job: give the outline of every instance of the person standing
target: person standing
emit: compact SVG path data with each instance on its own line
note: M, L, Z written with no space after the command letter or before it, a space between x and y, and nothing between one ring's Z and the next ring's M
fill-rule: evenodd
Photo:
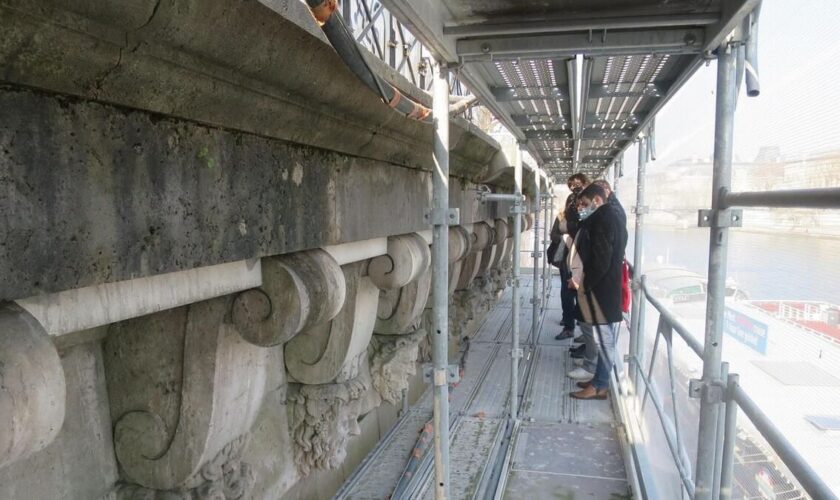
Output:
M621 224L622 214L616 206L607 201L608 196L601 186L593 184L580 191L578 203L579 220L586 221L586 241L578 240L577 250L582 267L582 277L580 283L570 279L569 286L576 291L578 303L577 311L579 320L593 327L598 356L594 378L589 382L579 382L580 390L570 395L577 399L606 399L610 372L615 362L615 347L618 324L622 319L622 295L621 286L624 255L628 236L625 225Z
M568 235L567 242L573 241L577 233L580 221L577 209L577 197L589 184L589 178L584 173L575 173L567 179L567 186L571 192L566 201L563 220L556 219L551 234L552 243L558 241L555 252L563 252L559 259L550 259L554 262L560 261L559 268L562 282L565 283L572 277L565 258L567 247L563 242L563 234ZM575 313L576 301L575 291L563 286L561 290L562 320L563 330L555 336L555 340L573 339L576 325ZM553 253L549 258L554 257Z

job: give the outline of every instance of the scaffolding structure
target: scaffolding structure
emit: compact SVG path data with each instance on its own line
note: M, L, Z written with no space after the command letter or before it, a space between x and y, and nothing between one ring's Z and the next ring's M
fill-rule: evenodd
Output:
M448 227L457 217L448 207L448 119L450 111L450 68L462 87L470 90L520 142L516 153L514 193L479 193L485 201L513 201L512 319L509 419L502 443L510 444L518 429L521 391L519 376L524 354L520 342L520 244L522 217L529 211L522 193L522 154L528 151L543 170L535 169L535 194L530 211L534 213L533 275L531 340L535 339L540 317L547 299L550 270L545 261L552 200L551 192L540 192L540 174L557 182L578 171L597 177L612 169L614 178L620 177L623 155L634 143L638 145L635 227L629 350L625 359L629 366L629 387L623 388L614 372L612 393L624 423L637 417L648 401L654 406L686 496L697 499L731 498L737 414L740 409L764 437L803 489L815 499L838 498L740 386L738 377L722 359L723 323L729 229L742 225L742 207L840 208L840 188L766 192L731 192L734 114L743 81L749 96L759 95L757 36L760 0L710 1L708 10L700 14L680 3L663 10L647 1L632 13L615 5L587 18L585 1L568 2L576 14L567 16L559 8L538 20L535 13L511 0L494 6L467 0L384 0L368 6L367 0L355 0L356 12L364 12L358 39L399 69L416 67L389 49L383 29L405 41L404 27L433 55L434 205L428 218L433 222L433 350L435 498L449 498L449 417L447 387L449 367L448 338ZM705 332L701 343L648 289L643 268L646 165L654 156L654 116L701 65L714 60L717 65L713 189L710 209L698 213L698 226L710 228ZM702 378L690 382L689 395L700 400L698 447L694 472L683 441L685 429L667 415L665 404L650 380L658 346L666 348L672 404L675 390L672 341L676 333L703 362ZM649 367L644 364L645 309L648 302L660 313ZM631 442L629 460L633 469L641 463ZM496 471L497 485L504 482L504 471ZM644 480L633 481L635 491L644 488Z

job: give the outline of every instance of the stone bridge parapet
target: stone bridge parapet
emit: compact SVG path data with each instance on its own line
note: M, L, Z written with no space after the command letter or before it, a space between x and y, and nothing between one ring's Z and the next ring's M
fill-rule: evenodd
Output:
M427 354L431 230L423 215L431 207L432 128L391 111L345 68L300 2L164 0L81 2L0 0L0 274L0 416L0 492L0 498L195 498L276 498L291 490L316 491L320 486L306 479L346 463L348 444L372 418L387 426L403 398L418 386L417 363ZM510 163L494 140L464 120L452 120L450 205L460 210L460 225L449 228L452 342L469 335L471 321L499 297L510 268L513 235L508 204L477 201L479 185L509 193L512 180ZM526 171L525 187L532 185L533 171Z

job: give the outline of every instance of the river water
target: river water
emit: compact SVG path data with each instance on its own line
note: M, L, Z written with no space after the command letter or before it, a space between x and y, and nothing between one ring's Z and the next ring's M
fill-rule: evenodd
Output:
M840 240L797 235L755 233L731 229L728 262L728 276L736 281L739 287L747 292L751 299L819 300L840 304ZM649 267L658 262L688 269L706 277L707 272L709 240L708 229L692 228L684 230L650 226L644 230L644 263ZM634 233L631 225L629 233L628 255L632 254Z

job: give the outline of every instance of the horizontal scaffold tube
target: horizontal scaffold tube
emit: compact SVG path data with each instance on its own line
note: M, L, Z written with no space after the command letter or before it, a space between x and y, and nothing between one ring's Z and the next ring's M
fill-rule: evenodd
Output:
M313 16L320 26L335 50L352 72L372 90L380 95L384 102L404 115L410 118L426 122L431 122L432 114L430 109L410 99L389 83L385 81L372 71L362 55L356 42L340 15L336 12L337 6L337 0L306 0Z
M482 201L508 201L513 202L517 201L524 202L525 198L522 194L510 194L488 193L480 193L479 198Z
M724 193L722 200L725 207L754 207L795 208L820 208L825 209L840 208L840 188L818 188L816 189L806 189L754 192L728 192Z

